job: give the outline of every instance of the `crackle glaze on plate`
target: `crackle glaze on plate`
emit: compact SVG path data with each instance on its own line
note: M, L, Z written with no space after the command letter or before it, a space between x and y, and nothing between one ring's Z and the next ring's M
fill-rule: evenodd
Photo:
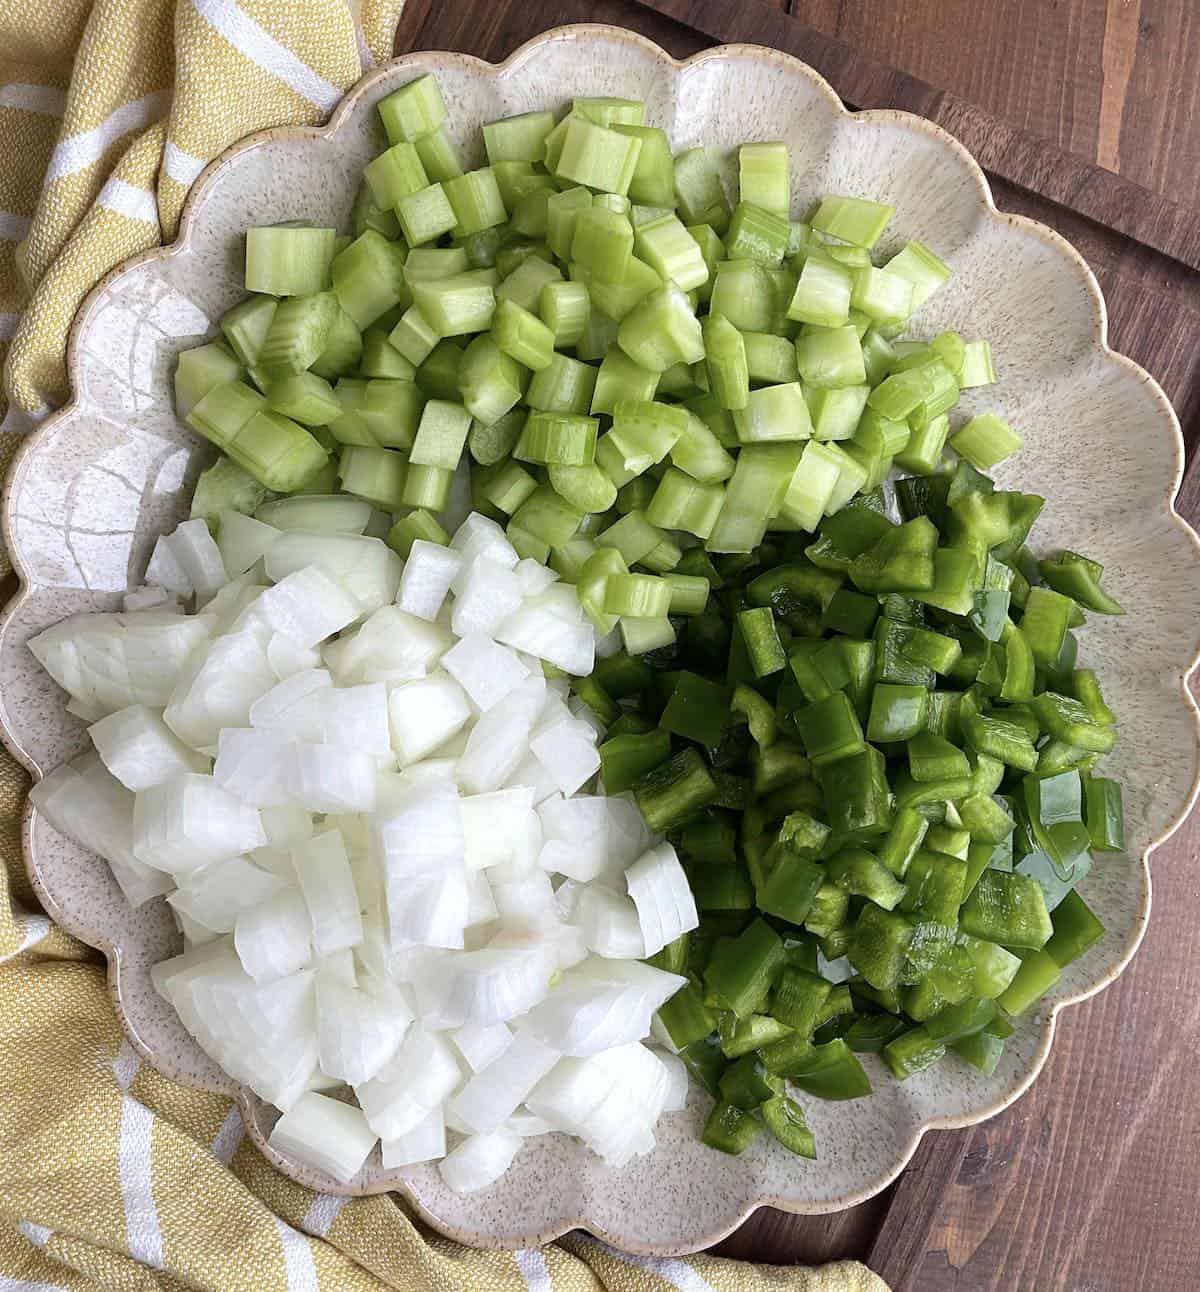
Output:
M29 813L24 834L30 873L48 912L70 931L106 953L116 1007L138 1051L169 1076L236 1097L255 1142L282 1171L319 1190L360 1193L400 1189L435 1227L470 1244L505 1248L535 1245L579 1225L631 1251L672 1255L712 1244L761 1204L812 1214L845 1208L884 1188L908 1161L924 1129L970 1125L996 1113L1026 1090L1046 1059L1057 1009L1109 984L1138 948L1151 903L1146 853L1181 821L1196 791L1198 718L1183 682L1194 661L1200 617L1200 567L1196 538L1171 507L1183 465L1183 442L1169 403L1150 376L1106 347L1104 301L1082 258L1046 227L995 211L984 176L962 147L935 126L903 112L846 113L828 84L798 60L754 46L723 47L679 64L643 38L611 27L581 26L547 32L497 67L459 54L412 54L361 81L324 129L278 129L247 138L212 164L197 183L176 244L133 261L104 279L78 316L70 357L76 401L29 437L9 478L4 534L23 585L0 634L0 719L8 746L37 777L85 747L84 730L24 646L30 636L74 611L109 609L139 580L155 537L186 515L193 480L211 455L172 415L171 375L175 354L213 334L217 317L240 297L244 228L295 219L345 227L362 166L381 146L375 102L421 72L437 74L451 110L450 126L472 165L482 164L480 123L533 108L563 109L575 94L644 98L648 122L665 127L675 148L781 138L791 146L795 211L826 191L862 194L898 207L882 251L919 236L954 266L954 279L920 313L921 332L953 328L992 340L1002 383L964 396L965 412L994 408L1025 432L1025 450L997 473L1001 483L1050 496L1035 536L1040 543L1083 550L1106 564L1106 586L1136 614L1123 621L1093 615L1082 640L1120 720L1119 773L1125 782L1130 854L1103 858L1083 887L1110 935L1066 972L1035 1015L1022 1021L991 1078L953 1060L899 1085L866 1055L877 1093L853 1104L806 1101L821 1160L798 1160L764 1137L739 1159L711 1153L695 1137L708 1100L694 1092L688 1110L663 1119L658 1150L616 1171L561 1135L531 1140L499 1183L469 1197L452 1194L429 1165L384 1172L376 1158L345 1188L265 1147L275 1112L228 1079L199 1050L149 983L149 966L179 948L164 901L129 910L102 862Z

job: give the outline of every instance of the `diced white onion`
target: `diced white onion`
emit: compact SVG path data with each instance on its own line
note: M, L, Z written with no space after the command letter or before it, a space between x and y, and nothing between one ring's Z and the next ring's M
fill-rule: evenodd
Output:
M600 757L592 738L592 734L585 724L569 717L534 736L530 744L531 751L564 795L571 795L580 790L600 769Z
M472 1136L464 1140L439 1162L439 1171L449 1187L460 1194L477 1191L496 1181L510 1166L523 1142L521 1137L507 1130L496 1130L489 1134Z
M410 554L404 565L397 596L397 604L405 611L427 621L433 621L440 611L454 579L462 566L462 558L459 552L441 545L418 539L412 543Z
M362 941L363 929L358 895L342 835L337 829L328 829L292 847L292 861L300 888L311 918L313 946L316 954L322 957L357 946Z
M238 512L227 511L219 514L217 544L222 557L227 577L233 579L247 572L263 559L279 536L280 531L272 526Z
M428 677L392 688L387 703L387 712L393 748L401 767L419 761L439 748L466 726L472 715L471 707L461 686L446 673L439 670Z
M628 891L635 904L645 944L645 956L651 956L699 924L698 913L689 883L672 845L665 841L644 854L626 872Z
M94 747L107 768L126 788L136 792L190 771L200 772L207 769L207 760L190 749L165 725L159 712L139 704L112 713L92 725L88 730Z
M440 1105L429 1112L427 1116L403 1135L382 1142L382 1166L387 1169L439 1159L446 1154L445 1120Z
M133 804L133 852L140 861L177 875L254 850L267 842L257 810L244 804L205 774L188 773L138 793Z
M497 628L522 605L521 580L514 570L485 555L468 564L464 562L462 579L456 582L456 594L451 615L451 628L456 635L479 634L494 636Z
M363 1166L378 1138L369 1127L360 1109L317 1092L306 1092L275 1124L267 1143L282 1154L292 1155L343 1183L352 1178Z
M529 669L512 650L494 642L484 634L475 633L464 636L442 657L442 666L465 690L471 701L480 712L485 712L507 696L529 676Z
M452 639L447 631L438 625L426 623L393 605L385 605L375 612L357 629L326 645L323 650L325 662L337 683L344 686L367 682L401 683L425 677L450 645Z

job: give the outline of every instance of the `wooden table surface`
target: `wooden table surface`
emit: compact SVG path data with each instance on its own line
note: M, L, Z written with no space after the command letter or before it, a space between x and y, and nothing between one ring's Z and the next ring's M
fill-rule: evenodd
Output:
M1153 856L1154 914L1142 949L1119 982L1096 998L1063 1012L1049 1062L1032 1090L1007 1112L975 1129L927 1136L901 1187L919 1197L925 1174L942 1197L933 1230L921 1227L905 1269L890 1261L887 1275L918 1292L1194 1292L1200 1285L1200 949L1200 812ZM1200 211L1200 0L793 0L796 19L1111 170ZM886 1213L892 1252L906 1212L884 1196L816 1224L764 1209L717 1250L748 1259L782 1262L868 1255ZM495 57L557 19L528 10L518 35L498 41L485 6L466 0L409 0L396 48L459 48ZM627 22L628 0L590 0L573 18ZM1190 449L1200 438L1195 399L1179 409ZM1105 276L1084 225L1064 228ZM690 53L681 29L661 19L664 45ZM1200 527L1200 490L1188 489L1180 507ZM962 1156L951 1185L945 1186L945 1161ZM1000 205L1014 206L1020 196L999 187ZM1175 344L1200 352L1200 332Z

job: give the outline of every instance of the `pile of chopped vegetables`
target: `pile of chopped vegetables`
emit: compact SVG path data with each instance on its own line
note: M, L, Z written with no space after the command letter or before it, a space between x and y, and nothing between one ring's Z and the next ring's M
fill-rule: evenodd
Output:
M764 1131L803 1157L817 1151L795 1095L850 1100L872 1089L859 1054L874 1053L901 1080L947 1056L992 1073L1014 1024L1105 931L1076 888L1097 853L1124 850L1120 785L1095 771L1117 734L1094 673L1075 662L1084 613L1119 614L1095 562L1068 550L1037 561L1025 544L1045 500L996 487L985 473L1021 448L1022 436L995 413L956 414L961 393L996 381L989 342L952 333L903 340L952 271L922 242L888 243L891 206L836 193L793 220L790 159L783 143L749 142L737 149L738 203L729 206L718 158L701 146L676 154L636 100L577 98L564 118L536 111L483 126L485 165L464 169L435 80L422 76L378 104L389 146L366 167L351 237L293 225L248 230L244 299L221 319L221 338L180 354L175 380L178 413L223 454L198 482L191 520L161 543L125 614L50 630L35 649L92 727L99 756L44 782L38 806L108 858L132 902L167 890L189 949L159 971L160 987L220 1063L285 1110L277 1142L345 1177L382 1136L385 1166L439 1157L449 1131L467 1136L442 1166L455 1188L480 1187L505 1170L523 1135L566 1129L617 1164L651 1147L657 1113L679 1105L683 1068L715 1097L704 1142L737 1154ZM315 973L316 1038L284 1074L238 1059L213 1018L244 994L248 1016L286 1031L310 1004ZM472 835L473 799L500 795L521 856ZM393 857L395 796L429 840L416 868ZM350 923L356 894L362 941L323 943L324 915ZM362 1110L320 1094L324 1082L352 1084ZM326 868L337 869L343 901L322 912Z

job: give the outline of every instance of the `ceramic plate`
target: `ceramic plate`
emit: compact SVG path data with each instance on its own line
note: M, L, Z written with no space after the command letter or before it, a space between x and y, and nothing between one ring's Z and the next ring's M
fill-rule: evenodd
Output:
M1125 784L1130 853L1102 859L1083 890L1110 930L1107 939L1069 969L1035 1015L1023 1020L992 1077L951 1061L899 1085L868 1056L877 1093L852 1105L806 1100L821 1156L810 1164L762 1138L740 1159L713 1154L695 1138L708 1100L695 1093L687 1110L663 1120L658 1150L616 1171L560 1135L532 1140L500 1182L477 1194L457 1197L429 1165L389 1172L371 1163L346 1189L278 1155L264 1145L275 1112L226 1079L199 1050L149 984L148 967L178 948L163 900L131 912L102 864L31 814L25 836L31 874L47 910L72 933L107 953L116 1007L135 1046L168 1076L236 1096L255 1142L281 1169L306 1184L333 1192L403 1191L435 1227L470 1244L503 1247L532 1246L579 1225L629 1250L665 1254L706 1247L763 1203L810 1214L847 1207L882 1189L902 1169L926 1128L967 1126L997 1113L1030 1085L1047 1057L1057 1010L1111 983L1139 944L1151 902L1146 855L1186 814L1197 779L1197 717L1184 688L1200 625L1200 568L1195 537L1172 508L1184 458L1174 412L1150 376L1106 347L1104 302L1085 263L1063 239L1036 223L995 211L982 171L952 138L920 118L896 112L846 113L828 84L801 62L765 49L732 45L677 63L644 39L613 28L585 26L549 31L498 67L452 53L411 55L369 76L347 97L325 129L278 129L249 137L211 165L196 185L177 244L125 265L100 284L79 315L70 355L76 401L29 438L11 475L4 518L7 543L23 583L0 636L0 713L9 747L38 776L83 748L84 732L24 646L29 636L75 611L112 609L139 579L155 537L186 515L192 484L209 453L173 416L170 377L176 353L214 334L216 318L241 296L242 233L250 225L302 220L345 227L361 168L382 147L375 102L419 73L436 73L451 109L451 128L474 165L482 164L478 126L491 119L532 109L564 109L574 94L644 98L649 122L665 127L675 148L780 138L790 144L796 211L827 190L866 195L898 207L883 252L916 235L953 265L954 278L921 313L923 332L952 328L992 340L1002 383L965 396L966 410L996 409L1026 434L1025 450L997 473L1002 483L1050 496L1037 540L1084 551L1105 562L1107 587L1136 614L1124 620L1093 616L1083 640L1121 722L1118 770Z

